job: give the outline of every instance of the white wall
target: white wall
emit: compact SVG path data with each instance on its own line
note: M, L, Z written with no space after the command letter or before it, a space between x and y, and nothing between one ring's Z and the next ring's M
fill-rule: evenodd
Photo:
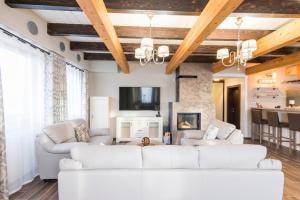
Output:
M169 75L165 75L165 65L155 65L153 64L145 66L140 66L138 62L129 62L130 68L130 73L128 74L121 73L115 72L89 72L89 92L90 96L110 96L112 101L111 124L112 130L115 135L115 120L116 116L154 116L158 113L154 111L119 111L119 86L146 86L161 87L161 114L164 119L164 125L167 126L168 124L168 102L172 102L175 101L175 74ZM106 62L98 62L99 68L107 68L102 65L110 65L115 62L110 63ZM97 66L97 62L93 62L93 70Z
M82 67L88 68L89 63L83 60L83 54L78 52L73 52L69 50L69 41L63 37L59 37L49 36L47 33L47 22L30 10L24 9L16 9L8 7L4 2L4 0L0 0L0 25L12 31L25 39L30 41L39 46L46 49L51 50L65 57L69 61ZM33 21L37 24L39 31L38 35L33 35L28 31L27 26L27 21ZM66 47L65 53L59 49L59 43L63 41ZM81 62L78 62L76 58L77 54L81 54Z

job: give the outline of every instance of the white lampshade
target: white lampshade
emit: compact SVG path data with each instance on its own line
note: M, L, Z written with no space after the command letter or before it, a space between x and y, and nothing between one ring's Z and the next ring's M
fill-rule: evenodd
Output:
M219 49L217 52L217 59L222 59L230 57L229 56L229 50L226 48L222 48L223 49Z
M169 47L164 45L163 46L159 46L158 51L158 57L168 57L169 55Z
M249 39L251 40L247 40L242 43L242 49L245 50L247 49L248 50L253 52L254 51L257 49L257 44L255 39Z
M251 51L247 49L242 49L241 53L242 57L244 60L248 60L252 58L252 51Z
M144 59L145 57L145 51L140 48L136 48L138 49L135 49L135 58L138 59Z
M152 51L153 49L153 39L151 38L142 38L141 43L141 49L144 50Z

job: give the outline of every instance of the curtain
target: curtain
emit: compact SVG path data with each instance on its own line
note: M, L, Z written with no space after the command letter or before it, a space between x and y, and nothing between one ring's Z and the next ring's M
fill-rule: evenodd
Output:
M44 85L45 91L45 124L47 125L60 122L66 120L68 115L67 98L67 91L66 72L66 68L64 58L57 54L52 52L46 61L45 70L45 81Z
M71 119L82 118L87 119L87 112L86 108L87 102L87 73L82 70L76 68L70 65L66 65L67 71L67 82L68 112L68 118Z
M2 90L1 71L1 67L0 69L0 199L3 200L8 200L8 192L7 173L6 153L5 131L4 120L3 100Z
M8 187L9 193L13 193L21 188L23 184L32 181L37 174L37 165L35 155L35 145L34 143L36 136L44 126L44 82L45 60L45 56L42 52L0 32L0 60L3 95L4 116L5 120L7 169Z
M83 82L83 86L82 84L83 90L82 88L83 92L83 100L82 104L83 108L83 116L88 122L89 118L89 104L88 100L89 96L88 89L88 71L86 70L84 71Z

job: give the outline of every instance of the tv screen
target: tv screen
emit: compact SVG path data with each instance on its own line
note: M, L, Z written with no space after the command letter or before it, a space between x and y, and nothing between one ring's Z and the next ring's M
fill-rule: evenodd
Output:
M119 90L119 110L160 110L160 88L158 87L120 87Z

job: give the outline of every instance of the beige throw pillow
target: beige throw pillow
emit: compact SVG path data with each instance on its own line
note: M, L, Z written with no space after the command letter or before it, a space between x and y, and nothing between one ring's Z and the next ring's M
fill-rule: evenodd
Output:
M75 128L75 135L77 142L88 142L90 139L90 137L88 129L85 125L86 124L81 124L81 125Z

